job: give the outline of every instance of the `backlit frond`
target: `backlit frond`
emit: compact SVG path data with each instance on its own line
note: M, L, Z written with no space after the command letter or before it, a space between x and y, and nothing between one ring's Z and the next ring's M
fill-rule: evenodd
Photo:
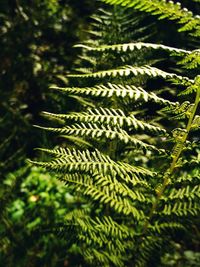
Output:
M83 95L87 96L106 97L110 98L114 96L120 97L124 98L127 97L134 100L141 100L146 102L150 101L154 101L154 102L166 105L171 105L173 106L177 104L158 96L154 93L145 91L143 88L132 85L128 85L116 84L109 83L105 85L99 85L92 87L85 87L81 88L77 87L69 87L65 88L61 87L52 87L52 89L60 91L68 94Z

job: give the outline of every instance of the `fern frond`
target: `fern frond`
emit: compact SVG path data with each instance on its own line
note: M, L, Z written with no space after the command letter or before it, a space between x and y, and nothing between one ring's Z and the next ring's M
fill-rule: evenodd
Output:
M96 14L92 16L93 21L91 25L94 27L88 32L92 34L92 39L87 42L88 43L94 45L94 41L98 45L103 43L111 44L115 43L126 42L129 40L145 40L154 34L154 22L144 26L144 21L146 17L142 14L134 14L133 10L127 9L122 9L117 7L110 9L105 7L106 9L100 8Z
M187 133L187 130L185 129L178 128L173 130L173 136L175 143L175 144L172 150L171 155L172 158L176 158L179 153L180 149L181 149L181 150L185 148L185 139L184 139ZM178 163L174 166L178 167Z
M194 105L195 104L191 104L189 101L185 101L181 104L177 102L176 105L168 107L163 108L161 111L170 114L175 115L170 118L172 119L180 119L189 118L193 109Z
M188 95L193 93L197 91L198 87L196 84L192 84L190 85L186 88L186 89L179 93L179 96L184 95Z
M159 17L159 19L165 19L174 20L183 25L183 26L180 27L179 31L187 31L191 32L195 36L200 36L200 17L195 15L190 11L186 8L182 8L180 3L179 2L175 3L173 1L159 0L125 0L127 1L121 0L102 0L103 2L114 5L119 5L128 7L132 7L137 10L143 11Z
M84 61L89 63L93 66L95 66L97 62L95 61L97 61L96 58L97 57L95 57L84 55L85 56L80 56L79 58Z
M138 187L133 189L129 189L128 185L137 186L142 186L142 188L148 188L147 182L139 177L140 176L124 177L120 177L119 182L116 177L112 177L109 175L104 175L106 176L100 175L95 173L94 175L85 175L81 173L68 173L63 176L60 176L59 179L67 185L73 185L78 187L76 188L80 191L82 186L82 194L85 195L86 193L84 184L90 187L93 185L97 188L101 190L105 190L105 187L108 192L115 192L115 195L117 195L123 198L126 197L130 200L133 201L142 202L147 201L144 196L142 192Z
M62 147L57 147L59 148L52 149L40 148L36 148L36 150L40 150L39 151L47 153L51 155L59 158L64 157L70 157L68 158L72 157L70 158L74 157L73 153L70 153L70 150L66 149Z
M195 186L193 185L199 184L200 178L200 174L197 170L197 173L192 175L182 175L181 177L177 178L177 179L174 183L174 184L179 186L183 184L190 185Z
M61 128L55 128L36 126L35 127L48 131L49 131L66 135L70 135L85 136L96 139L104 137L104 138L112 140L117 139L125 143L126 144L130 143L134 144L137 148L141 148L147 150L154 150L159 152L159 149L154 146L141 141L133 136L130 136L126 131L119 127L112 127L108 125L92 124L88 123L88 124L81 123L79 124L75 124L70 126L66 126ZM161 153L165 151L160 151Z
M74 68L74 72L75 71L79 73L86 74L90 74L91 73L93 69L91 68Z
M62 134L69 135L85 136L89 136L92 138L97 138L104 137L110 139L110 140L117 139L124 142L125 143L129 143L131 139L131 138L127 133L126 131L118 127L116 128L112 128L108 125L104 126L105 125L93 124L95 123L91 124L89 123L87 124L82 123L78 124L75 124L71 126L66 126L62 128L54 128L42 127L36 126L42 129Z
M70 222L76 225L78 232L78 236L79 241L84 242L86 246L83 252L82 252L88 263L94 260L101 265L106 266L110 266L110 263L113 262L115 266L122 266L123 262L122 260L124 256L123 256L127 248L132 248L132 241L129 241L134 237L134 232L130 230L127 226L118 223L109 216L102 216L101 220L99 217L91 218L88 214L76 212L74 211L69 214L66 219ZM96 251L98 248L98 255L96 255ZM88 256L88 249L91 252ZM114 260L110 258L118 258ZM123 242L126 241L126 244ZM106 254L109 253L109 255Z
M99 85L92 87L85 87L81 88L77 87L70 87L66 88L60 87L51 87L51 89L57 90L68 94L87 95L85 96L89 95L99 97L99 96L104 97L110 97L114 96L121 97L123 98L128 97L131 99L138 100L142 100L146 102L150 100L155 102L158 103L166 105L171 105L173 106L177 104L163 98L159 97L155 94L152 92L148 92L143 89L144 88L133 86L135 85L129 85L115 84L109 83L105 85Z
M80 224L84 231L90 230L101 234L102 233L107 235L108 236L112 236L116 239L118 239L122 240L129 237L133 238L135 234L135 232L125 225L124 224L120 224L116 221L110 216L105 215L101 217L102 218L98 217L93 218L91 217L83 210L76 209L68 213L64 218L68 221L72 221L76 222L78 218L79 225ZM82 222L82 218L86 218L85 222ZM88 224L85 223L87 220Z
M68 75L68 77L79 78L93 78L118 77L124 77L132 75L136 76L141 75L146 75L150 77L161 77L165 79L175 79L179 81L179 83L183 81L193 84L194 81L189 79L188 77L184 77L173 73L166 72L157 68L149 66L143 66L139 67L127 65L127 66L122 67L117 69L105 70L87 74L72 74Z
M200 198L200 185L190 186L192 185L188 185L186 186L182 186L182 187L178 189L172 188L168 197L168 198L172 200L179 199L184 199L184 198L192 200L192 199L196 198Z
M136 129L146 130L151 132L160 133L166 133L165 129L155 126L137 119L136 119L134 115L126 116L124 112L122 110L118 109L98 108L100 109L90 109L86 112L76 112L68 114L56 114L45 112L43 112L43 114L51 118L55 118L67 120L72 120L77 122L92 123L99 123L112 125L116 126L125 127L127 126Z
M152 231L160 234L165 233L169 234L169 231L181 230L185 230L185 226L184 228L183 224L176 222L171 221L169 222L163 222L161 223L157 221L156 220L155 224L150 226L150 231Z
M200 209L199 205L195 202L191 201L187 202L184 202L176 201L175 204L165 204L164 209L160 212L163 214L167 216L175 215L180 216L187 216L191 215L193 216L197 216L200 210Z
M200 84L200 77L198 74L195 78L194 83L189 85L190 84L188 84L186 89L180 93L178 94L181 95L186 95L190 94L194 92L197 92L199 88Z
M193 51L189 54L184 57L184 58L178 63L184 66L185 68L190 69L195 69L199 67L200 63L200 49L197 49Z
M187 132L187 130L182 128L175 128L172 132L173 137L175 141L176 142L178 143L184 140L183 139L184 136Z
M36 126L42 129L60 134L70 142L69 148L39 149L49 155L47 162L31 162L58 174L58 179L65 183L70 191L77 195L79 209L69 213L65 218L74 228L78 244L82 244L79 252L83 255L86 264L101 266L130 266L141 267L160 264L161 251L163 244L171 239L173 234L185 230L185 221L190 222L199 215L200 209L198 202L200 197L199 174L199 158L195 158L199 151L199 145L193 151L191 144L187 139L191 131L199 129L200 123L200 117L197 113L200 95L200 75L193 79L196 70L192 71L179 69L175 69L171 72L166 70L174 67L174 61L169 60L165 67L166 71L150 65L160 62L159 58L155 61L146 60L145 52L148 57L156 51L164 55L168 53L173 56L185 57L181 62L187 69L194 69L199 66L200 62L199 50L190 51L159 44L145 43L140 41L134 42L127 36L134 36L133 31L126 33L132 23L138 23L137 12L129 16L130 8L118 12L116 7L112 12L103 12L101 17L95 16L91 32L95 40L89 40L82 45L75 46L82 48L83 54L77 62L84 61L85 65L74 69L76 74L71 74L66 77L74 78L71 83L76 87L51 87L79 101L86 108L75 112L63 114L44 112L45 116L57 119L61 124L57 128ZM103 2L130 7L156 15L161 19L173 20L180 24L179 31L187 31L200 37L200 17L193 15L190 11L181 8L180 4L165 0L102 0ZM185 88L180 94L185 95L196 91L196 97L193 105L191 98L183 102L173 102L160 96L166 95L170 99L176 99L176 88ZM171 132L169 140L166 129L153 125L153 121L165 125ZM189 121L174 121L178 124L173 131L168 124L169 119ZM137 30L152 32L150 24ZM166 81L174 86L170 87L160 88ZM143 115L147 116L146 120L151 120L152 124L140 119ZM158 91L150 92L155 84L159 86ZM157 117L160 106L166 106ZM181 156L182 151L186 151L184 161ZM72 148L76 142L81 149ZM169 149L167 153L158 147ZM193 141L198 138L195 131ZM123 22L118 28L118 21ZM146 90L141 87L147 88L150 83L150 88ZM120 40L119 31L123 36ZM93 144L91 147L87 140ZM127 38L124 44L123 39Z
M134 42L136 43L130 43L111 45L104 45L96 47L92 47L80 44L79 45L75 45L75 47L79 47L90 51L100 52L109 51L109 50L113 51L122 52L126 52L130 51L131 52L135 50L148 49L152 49L157 50L159 49L164 50L178 54L184 55L188 55L188 57L191 57L193 52L168 46L160 44L148 43L138 42Z
M60 171L63 173L70 172L68 173L80 172L97 173L105 175L113 175L114 177L117 175L123 179L124 179L129 183L134 183L132 184L138 183L139 179L138 177L142 174L146 174L148 176L154 176L155 173L140 167L132 166L126 163L118 162L113 161L110 157L101 153L97 150L93 151L94 152L89 152L89 150L82 151L73 149L73 150L68 149L64 149L64 153L60 153L61 149L49 150L43 149L41 150L51 154L57 157L55 159L49 162L36 162L30 161L37 165L42 166L48 169L56 171Z

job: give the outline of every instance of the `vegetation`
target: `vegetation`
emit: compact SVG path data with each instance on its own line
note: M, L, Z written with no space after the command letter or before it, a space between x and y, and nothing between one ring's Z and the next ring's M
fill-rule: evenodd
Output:
M59 266L67 260L67 255L63 253L67 246L66 242L60 241L59 235L53 229L58 226L66 212L66 207L70 208L73 203L73 198L66 191L63 185L57 182L56 177L51 176L40 169L35 167L30 168L25 167L7 176L4 182L8 190L12 190L13 184L19 179L23 180L19 185L17 199L13 198L7 207L6 214L7 221L4 220L4 228L1 229L2 234L1 243L1 266L12 266L15 261L21 266L29 266L31 261L31 266Z
M87 32L90 37L76 47L77 58L74 62L72 73L57 76L62 79L62 84L55 79L51 79L51 91L55 105L47 104L48 111L43 112L43 116L49 119L50 127L43 121L37 123L37 134L48 131L48 143L43 141L43 148L38 148L42 156L29 162L37 167L32 167L23 182L16 185L18 198L22 194L20 199L13 198L5 207L1 216L5 222L1 231L4 235L17 227L23 227L23 235L15 238L27 247L27 237L35 236L35 231L40 230L38 237L29 244L29 253L20 266L26 266L33 256L35 266L95 266L120 266L199 266L199 202L200 194L199 179L200 147L199 138L200 118L199 113L200 91L200 77L198 71L200 60L198 45L200 17L196 13L200 10L198 1L179 3L174 1L110 0L101 0L107 3L93 15L91 26ZM16 251L10 245L12 239L5 237L2 261L9 252L13 255L9 267L16 259ZM10 185L13 176L8 175L3 185ZM40 246L45 246L44 252L37 254ZM69 108L63 99L74 103ZM56 147L54 137L59 134ZM26 215L26 210L32 210L31 215ZM47 236L42 230L49 229ZM51 251L56 251L50 260ZM12 196L12 191L8 191L8 196ZM56 182L55 177L64 183ZM11 224L6 229L7 221ZM174 39L170 39L172 32ZM20 221L24 217L22 226ZM47 170L42 171L41 166ZM57 251L58 246L62 251Z
M71 46L81 39L81 35L80 28L87 23L87 17L92 11L93 6L88 4L88 10L83 18L75 19L79 11L79 6L65 1L59 1L55 0L47 1L34 1L30 4L25 1L16 1L1 1L0 6L0 22L1 28L0 32L1 38L0 43L1 49L0 53L1 61L0 65L1 77L0 85L2 89L0 95L2 102L0 109L1 115L1 147L5 150L0 153L1 167L1 172L5 172L20 165L19 157L23 160L28 156L33 155L32 151L34 147L43 144L47 142L45 133L42 136L34 130L32 126L35 122L41 121L39 113L48 106L53 109L56 105L61 111L63 104L61 99L49 92L48 88L51 83L56 82L63 84L62 80L64 75L71 67L75 58L75 53L71 51Z
M87 29L88 19L94 7L90 1L83 1L86 6L83 16L79 16L80 12L80 4L73 1L27 1L15 1L1 1L0 6L0 87L0 96L1 100L0 111L0 138L1 142L0 147L0 208L0 266L31 266L27 262L31 261L38 266L54 266L58 263L55 257L65 258L62 253L66 248L61 249L62 245L60 241L61 255L56 248L55 255L51 260L51 249L55 249L56 239L51 248L52 239L56 237L48 234L45 238L43 232L39 237L35 227L27 228L26 224L37 222L39 217L47 226L48 222L43 221L48 217L46 211L46 204L42 202L40 211L37 205L32 205L30 210L28 201L22 198L21 187L26 178L31 194L31 178L35 179L30 169L26 167L25 159L36 156L32 148L43 145L53 145L54 141L48 139L48 135L39 133L32 125L37 122L43 121L40 115L40 111L48 107L61 111L66 100L61 99L48 90L49 84L55 82L61 85L65 84L64 74L72 67L76 52L71 50L71 46L82 39L83 34L82 28ZM48 189L42 184L43 174L37 172L38 194L41 190L50 198ZM63 196L56 195L52 202L60 201L64 205L65 190L60 192ZM17 219L9 213L15 214L15 207L17 215L23 212L23 218ZM8 187L7 182L10 176L16 179ZM57 219L56 208L51 211ZM74 104L68 99L69 107ZM54 180L50 187L55 186ZM25 212L26 208L32 212ZM36 254L41 252L40 257ZM47 173L44 177L49 177ZM52 222L57 222L54 218ZM49 229L50 225L45 227Z

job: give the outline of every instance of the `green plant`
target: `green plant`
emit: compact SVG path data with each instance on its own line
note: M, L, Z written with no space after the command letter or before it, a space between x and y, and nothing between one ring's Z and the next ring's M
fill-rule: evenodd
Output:
M25 167L7 175L4 182L4 187L6 187L8 193L13 191L19 196L13 195L9 198L9 202L3 203L1 198L1 204L0 243L0 266L13 266L13 263L18 266L57 266L64 265L64 262L68 262L70 258L70 251L71 243L69 235L67 241L59 235L57 229L63 221L63 218L67 210L70 211L74 206L76 199L66 191L65 186L61 183L52 175L45 172L41 168L24 166ZM6 190L2 191L5 195ZM71 265L75 263L70 262Z
M193 226L198 223L200 190L199 181L199 139L195 133L199 131L200 122L198 112L200 97L200 77L196 73L196 69L199 64L199 50L191 51L157 44L137 42L132 43L97 46L81 46L94 58L100 54L100 58L111 58L110 64L118 63L122 64L123 59L137 51L151 51L152 55L161 50L171 55L170 60L180 56L178 72L151 66L151 60L143 66L137 64L121 66L106 69L104 65L100 71L102 60L97 66L97 70L89 71L85 73L68 75L77 86L64 88L54 87L54 89L70 95L72 94L89 98L95 103L95 108L64 114L45 113L49 118L57 119L61 126L53 128L45 127L40 128L60 134L75 143L74 149L70 146L53 149L39 149L54 157L47 162L32 162L60 174L58 178L66 183L80 197L82 205L66 215L66 220L75 227L81 253L87 264L102 266L157 266L161 265L161 260L172 247L171 242L181 235L185 237ZM199 33L198 25L199 19L173 2L157 1L104 1L106 2L120 4L154 13L167 18L178 19L187 26L180 29L193 31L196 37ZM143 118L150 114L154 118L148 121ZM148 87L149 83L157 86L157 90ZM184 14L186 21L182 22ZM187 25L192 21L192 26Z

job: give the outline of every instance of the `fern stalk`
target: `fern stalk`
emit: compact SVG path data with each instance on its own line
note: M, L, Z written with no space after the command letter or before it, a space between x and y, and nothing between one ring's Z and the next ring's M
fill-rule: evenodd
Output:
M157 197L154 203L153 204L148 217L148 221L147 219L143 228L142 234L144 235L146 232L153 216L155 211L156 211L159 201L163 195L166 188L170 181L170 175L171 177L176 167L176 163L177 163L182 152L184 147L184 145L187 139L192 126L193 121L200 101L200 87L198 87L194 104L194 106L190 115L186 129L184 136L182 137L181 144L179 147L175 157L173 159L169 168L165 174L163 178L163 183L161 187L158 191L157 193Z

